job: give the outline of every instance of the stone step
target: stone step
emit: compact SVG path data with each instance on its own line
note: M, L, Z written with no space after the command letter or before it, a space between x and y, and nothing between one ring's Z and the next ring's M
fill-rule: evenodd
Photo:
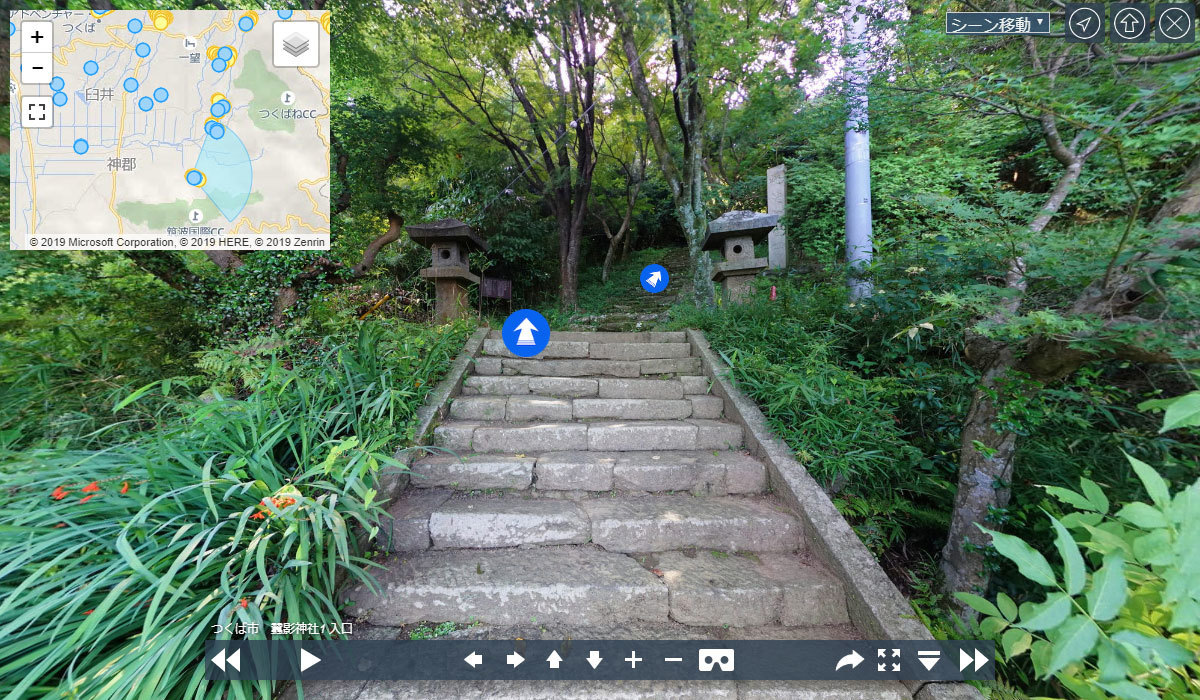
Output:
M591 541L605 550L630 553L641 552L658 552L695 547L737 552L791 552L803 548L801 525L795 518L766 501L733 497L696 498L689 496L649 496L628 498L600 498L581 500L579 504L589 520Z
M719 550L693 552L666 552L649 556L640 562L662 578L669 588L670 619L686 625L746 627L781 624L786 627L809 627L842 625L850 622L842 585L830 573L793 555L772 553L732 554Z
M686 335L684 331L662 332L651 331L647 332L598 332L576 331L551 331L549 342L622 343L679 343L686 342ZM502 340L501 330L491 330L486 339L493 340Z
M691 345L685 342L629 342L623 343L550 340L544 350L535 359L587 359L630 360L684 358L691 356ZM513 359L520 357L510 352L502 339L485 339L482 348L483 355Z
M702 548L732 551L790 552L802 547L798 521L766 502L737 497L645 496L582 499L578 501L514 496L486 498L450 498L431 508L427 525L433 549L497 548L593 542L607 550L627 553Z
M710 394L710 382L706 377L690 375L669 379L596 377L553 377L510 375L493 376L473 375L465 379L462 392L464 396L492 395L509 396L533 395L564 398L682 399L689 396Z
M714 396L700 395L676 399L640 398L587 398L569 399L527 394L514 396L486 395L461 396L452 400L449 413L452 418L468 420L522 422L527 421L560 421L602 419L645 420L671 420L688 418L717 419L723 415L723 400Z
M651 421L543 422L523 423L450 420L434 429L435 445L459 454L474 452L505 452L522 454L557 451L727 450L740 448L743 443L743 431L740 425L721 421L691 418L677 421Z
M431 513L429 527L432 544L434 549L496 548L532 545L580 544L587 542L590 536L590 525L584 513L574 502L563 500L508 498L465 498L446 501Z
M893 681L738 681L718 680L690 681L475 681L455 680L451 681L304 681L304 698L312 700L424 700L431 698L455 698L459 700L828 700L911 700L912 695L902 683ZM298 696L294 685L283 697L287 700L296 700Z
M377 625L397 625L428 621L509 625L529 623L532 619L548 623L570 623L584 626L668 620L668 590L656 575L626 556L585 546L486 551L464 550L433 551L388 560L386 570L376 575L382 589L377 595L361 584L347 591L348 613Z
M599 376L633 378L644 376L675 375L696 375L700 373L700 357L680 357L653 359L623 360L609 359L531 359L505 358L494 356L481 356L474 358L474 374L484 376L502 376L588 377Z
M793 555L765 554L742 556L710 551L669 552L643 557L643 561L584 545L524 549L427 551L388 561L388 571L379 575L379 594L359 584L345 594L350 614L376 626L392 626L422 622L481 623L487 625L568 625L577 627L673 622L696 627L760 627L766 625L805 627L843 625L849 620L842 586L827 572Z
M686 451L602 452L577 451L573 452L550 452L535 456L474 455L463 457L437 455L420 458L411 466L412 484L419 489L448 488L464 491L496 489L521 490L531 488L545 492L608 492L613 490L640 492L688 492L697 495L755 494L766 490L766 473L764 465L753 457L737 452Z

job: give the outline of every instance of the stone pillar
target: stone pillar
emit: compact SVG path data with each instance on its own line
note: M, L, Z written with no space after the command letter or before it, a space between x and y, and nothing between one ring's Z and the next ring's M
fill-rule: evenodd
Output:
M770 269L783 269L787 267L787 243L785 227L783 221L786 203L786 166L778 165L767 170L767 212L779 216L780 223L768 233L768 265Z
M715 265L712 279L722 285L726 299L734 303L747 300L753 288L753 278L768 266L768 258L755 258L755 244L762 241L778 222L778 215L746 211L731 211L708 223L708 233L702 245L703 250L722 250L724 261Z
M434 282L436 298L435 305L435 318L439 323L469 316L470 312L467 295L467 284L479 284L479 278L468 271L470 250L488 250L487 245L475 235L468 225L455 219L446 219L433 222L406 227L413 241L431 249L431 266L420 270L421 276Z

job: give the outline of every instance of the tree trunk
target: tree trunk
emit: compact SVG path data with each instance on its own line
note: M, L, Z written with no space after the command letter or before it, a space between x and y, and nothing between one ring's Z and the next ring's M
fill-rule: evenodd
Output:
M1006 343L999 343L973 335L968 337L967 350L968 361L983 372L962 429L957 490L945 547L942 552L941 565L946 590L982 593L988 580L982 555L990 539L976 525L986 523L992 511L1008 506L1017 435L999 428L995 421L1000 405L1007 399L1002 386L1018 362L1018 348ZM1043 207L1029 226L1034 234L1042 232L1060 208L1079 177L1083 162L1080 157L1069 162ZM1017 314L1025 291L1025 264L1022 257L1016 255L1010 262L1004 285L1015 293L988 320L1000 322ZM972 615L969 608L955 601L955 605L962 615Z
M612 8L619 31L623 51L628 63L631 88L641 107L642 114L661 169L672 195L677 217L687 242L694 273L694 297L699 306L712 306L715 295L713 283L711 258L701 247L707 228L703 188L704 116L703 102L699 92L701 81L695 56L696 42L694 27L695 4L693 0L669 0L667 4L671 22L671 42L676 78L673 94L675 113L683 143L682 167L677 165L666 141L636 44L633 27L625 8L617 1Z

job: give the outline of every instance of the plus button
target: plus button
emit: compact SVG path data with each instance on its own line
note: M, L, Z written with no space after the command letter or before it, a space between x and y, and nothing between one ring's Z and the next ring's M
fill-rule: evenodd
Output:
M34 43L39 43L41 39L45 38L45 35L40 34L40 30L35 30L35 33L30 37L36 42Z
M643 661L643 658L637 656L635 651L631 651L631 656L624 659L630 663L632 668L636 669L636 664L641 661Z

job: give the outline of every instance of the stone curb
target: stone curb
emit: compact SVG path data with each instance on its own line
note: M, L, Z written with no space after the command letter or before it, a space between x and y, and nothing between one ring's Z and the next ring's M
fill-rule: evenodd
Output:
M451 400L461 393L462 384L474 358L479 352L490 329L486 327L479 327L471 335L441 381L428 396L426 401L417 411L418 422L413 434L413 445L423 445L431 442L434 424L446 416ZM393 500L409 485L410 476L406 471L381 474L379 490L382 499ZM395 459L410 466L421 451L401 446L394 455Z
M725 418L743 426L745 447L766 462L770 487L796 511L805 527L810 550L843 582L851 621L863 636L870 639L933 640L932 635L920 621L908 601L892 582L829 498L781 439L773 435L766 418L754 402L737 388L729 374L730 369L713 350L702 332L688 329L687 336L702 364L702 372L713 381L712 393L725 400ZM966 684L924 684L919 681L904 681L916 700L983 700L977 690Z

